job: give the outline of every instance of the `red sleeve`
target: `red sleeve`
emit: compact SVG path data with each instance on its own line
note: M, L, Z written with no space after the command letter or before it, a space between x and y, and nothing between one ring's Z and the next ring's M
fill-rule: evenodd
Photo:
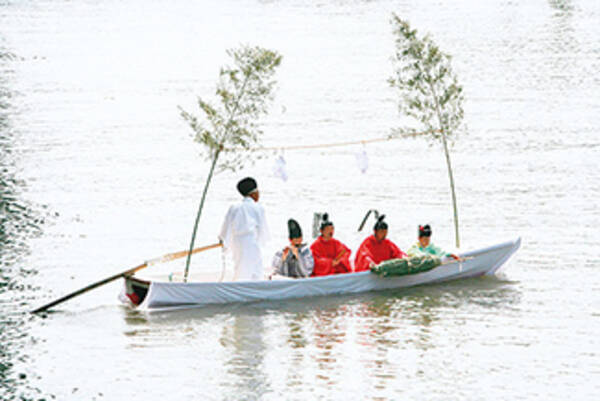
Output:
M402 251L391 241L389 241L389 243L391 251L391 257L392 259L399 258L403 258L408 256L407 254Z
M335 273L334 269L332 265L333 259L328 257L324 256L322 246L316 240L310 247L312 252L314 260L314 266L312 276L321 276L333 274Z
M368 247L368 237L361 245L357 251L355 259L355 271L363 271L369 269L370 264L373 260L373 256Z
M346 252L345 254L337 265L332 267L335 269L335 273L347 273L352 272L352 268L350 260L351 250L339 241L337 241L336 246L336 255L339 255L344 249Z
M352 272L352 268L349 256L345 256L340 262L339 264L335 266L336 270L336 273L350 273Z

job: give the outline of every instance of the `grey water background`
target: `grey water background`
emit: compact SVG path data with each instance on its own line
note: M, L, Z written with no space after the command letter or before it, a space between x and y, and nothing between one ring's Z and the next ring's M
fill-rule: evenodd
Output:
M418 400L597 399L599 391L600 284L599 263L600 2L596 1L254 1L5 1L0 1L0 245L0 399L115 400L129 399L226 400L331 399ZM356 296L206 308L150 316L122 307L117 298L121 283L112 284L70 301L45 318L31 316L27 311L75 289L156 256L186 248L208 166L176 108L194 109L196 95L211 98L219 67L228 61L224 50L246 42L276 49L284 55L276 98L263 125L265 146L284 146L386 137L392 128L411 124L397 112L397 95L385 84L392 71L391 11L407 19L450 54L465 91L465 126L452 151L458 195L463 250L521 237L524 245L497 277ZM273 237L269 253L286 243L285 220L295 216L308 234L313 211L330 211L339 238L355 248L367 232L355 232L366 210L373 207L387 214L391 236L404 250L414 242L417 224L432 223L435 243L452 250L452 213L446 168L441 147L419 139L366 145L370 169L361 175L354 159L361 146L284 153L290 180L285 182L273 175L274 152L238 173L219 173L210 190L197 245L213 243L228 205L239 199L233 187L240 177L253 174L259 182ZM219 250L194 258L192 271L221 271ZM181 271L183 261L163 268Z

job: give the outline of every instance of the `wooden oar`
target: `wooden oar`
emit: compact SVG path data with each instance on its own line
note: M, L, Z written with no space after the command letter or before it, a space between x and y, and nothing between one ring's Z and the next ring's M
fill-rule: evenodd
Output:
M169 261L187 256L190 252L187 250L183 250L185 251L181 251L167 254L157 258L152 259L146 262L149 266L158 263L164 263ZM222 243L216 243L211 245L201 247L193 249L190 254L193 254L212 249L224 246Z
M152 259L142 264L111 276L102 280L98 281L78 290L53 301L30 312L33 313L38 313L46 310L56 305L108 283L120 278L132 275L138 271L155 264L162 263L186 256L188 255L189 251L180 251L161 256L161 257ZM193 249L191 253L193 254L222 246L221 242L210 245Z

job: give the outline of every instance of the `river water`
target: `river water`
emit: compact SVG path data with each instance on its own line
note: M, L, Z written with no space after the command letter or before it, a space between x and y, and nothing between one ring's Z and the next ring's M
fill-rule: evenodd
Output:
M597 399L600 388L600 261L598 254L600 215L600 4L597 0L467 1L149 1L0 1L0 145L1 149L0 294L0 399L80 400L169 399L249 400L310 399L434 400ZM391 12L409 20L421 32L427 32L450 55L465 92L465 128L452 148L463 250L521 237L524 245L497 277L355 296L207 308L149 315L127 309L116 299L121 283L115 282L62 305L45 317L30 316L29 309L149 258L187 247L201 191L209 167L176 107L194 110L196 96L212 97L219 67L228 61L225 50L246 42L274 49L283 54L276 97L264 122L262 143L274 147L379 138L411 122L397 112L397 95L385 82L392 72ZM362 146L284 152L289 178L286 183L273 174L274 153L236 173L219 173L212 184L196 244L213 243L228 205L238 200L234 185L245 174L258 178L273 237L268 254L286 242L286 219L296 217L308 235L313 212L330 212L338 237L354 248L367 233L355 231L365 212L373 207L386 214L392 239L405 249L415 241L417 224L431 223L436 244L453 249L452 209L444 155L439 145L418 139L365 145L370 168L362 175L354 159ZM220 271L220 251L210 251L193 259L193 271Z

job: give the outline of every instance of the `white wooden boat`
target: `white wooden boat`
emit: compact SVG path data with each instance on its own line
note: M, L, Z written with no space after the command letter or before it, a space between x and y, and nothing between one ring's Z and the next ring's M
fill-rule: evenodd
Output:
M429 271L412 275L396 277L380 277L368 271L311 278L255 281L208 281L180 282L149 280L134 276L126 277L121 299L136 308L148 311L197 307L204 305L251 302L269 300L278 300L353 293L410 287L420 285L495 274L520 247L521 238L515 240L460 254L465 260L461 262L455 261L439 266Z

